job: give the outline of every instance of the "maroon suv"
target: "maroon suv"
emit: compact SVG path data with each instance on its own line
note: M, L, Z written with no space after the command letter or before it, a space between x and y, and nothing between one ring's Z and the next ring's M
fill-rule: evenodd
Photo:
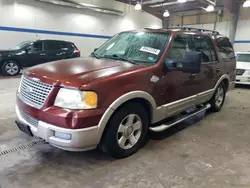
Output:
M27 69L23 74L17 94L17 100L16 111L18 118L16 122L20 130L30 135L40 137L52 145L65 150L80 151L92 149L98 146L104 151L117 158L129 156L142 147L145 142L148 131L160 132L194 115L210 108L214 111L218 111L222 108L226 93L230 88L234 87L236 62L233 48L227 37L221 36L218 32L189 28L180 28L178 29L147 29L119 33L105 43L87 58L70 59L52 62ZM164 119L172 119L159 127L156 123Z

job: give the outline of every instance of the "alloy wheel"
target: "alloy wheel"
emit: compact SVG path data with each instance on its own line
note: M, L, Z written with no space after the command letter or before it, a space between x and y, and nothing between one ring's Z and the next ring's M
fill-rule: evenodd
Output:
M130 114L123 119L120 124L117 133L117 142L119 146L123 149L129 149L133 147L138 141L140 138L142 131L142 122L139 116L135 114Z
M13 61L9 61L5 66L5 70L8 74L13 75L17 74L19 70L19 68L17 64Z

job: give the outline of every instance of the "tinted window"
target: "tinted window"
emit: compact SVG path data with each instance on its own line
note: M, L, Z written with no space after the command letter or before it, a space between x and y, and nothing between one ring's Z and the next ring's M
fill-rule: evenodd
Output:
M220 37L216 39L217 46L220 54L223 60L229 60L235 57L234 51L232 45L229 40L228 38L224 37Z
M44 41L44 50L47 51L60 50L60 43L56 41Z
M195 51L201 52L202 54L202 62L210 62L217 61L217 57L216 56L215 51L210 38L206 36L194 36L195 47Z
M167 57L168 59L172 59L183 58L185 53L185 52L190 51L194 51L194 44L191 35L176 35L175 39L172 41L170 49L168 50Z
M32 44L31 47L31 51L41 51L42 49L42 42L36 42Z
M242 62L250 62L250 54L237 54L236 59L237 61Z

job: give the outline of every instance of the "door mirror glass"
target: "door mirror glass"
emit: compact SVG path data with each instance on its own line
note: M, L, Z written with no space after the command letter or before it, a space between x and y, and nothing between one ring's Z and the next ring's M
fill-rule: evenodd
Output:
M181 71L185 73L198 73L200 72L201 60L202 55L201 52L197 52L193 51L194 52L185 52L184 57L182 58L168 59L168 57L165 61L165 70L168 71Z

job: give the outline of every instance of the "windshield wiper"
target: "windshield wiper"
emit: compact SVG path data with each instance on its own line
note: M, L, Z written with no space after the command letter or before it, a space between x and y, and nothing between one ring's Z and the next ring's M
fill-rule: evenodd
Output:
M122 57L118 55L114 54L112 55L104 55L105 58L108 58L118 60L126 61L132 64L136 65L137 63L136 62L125 57Z

